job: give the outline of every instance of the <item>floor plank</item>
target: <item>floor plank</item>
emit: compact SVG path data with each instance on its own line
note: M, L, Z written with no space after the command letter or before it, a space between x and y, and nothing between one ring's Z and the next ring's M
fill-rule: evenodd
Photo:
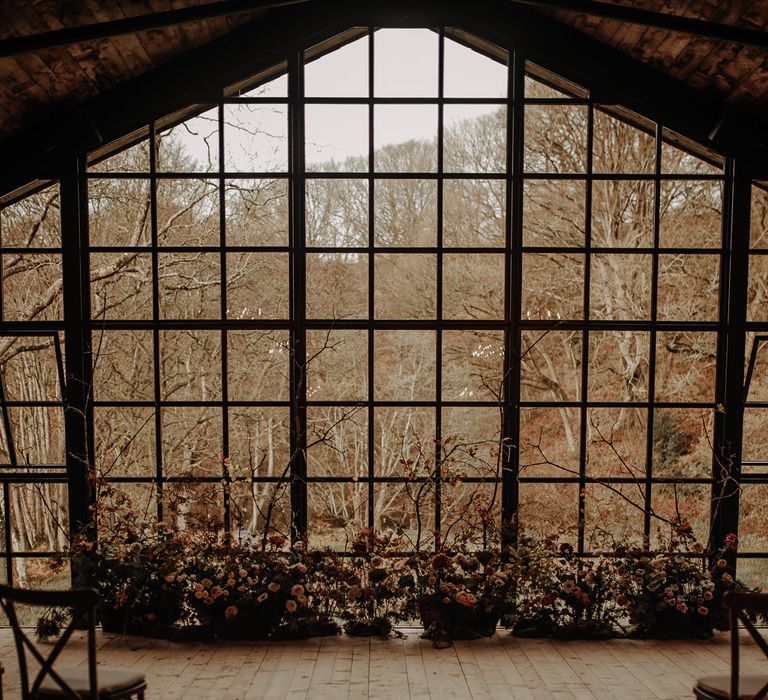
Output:
M692 687L696 676L729 671L729 645L726 633L710 641L650 641L630 640L562 642L544 639L517 639L504 632L490 639L457 642L448 649L436 650L414 630L405 630L406 638L383 641L375 638L325 637L296 642L239 642L177 643L98 633L99 664L137 668L148 678L148 699L181 700L265 700L276 698L323 700L363 699L464 700L492 700L511 697L522 700L601 700L645 698L672 700L692 697ZM5 667L4 688L6 700L20 697L18 670L10 629L0 629L0 661ZM765 660L753 644L745 643L742 651L744 672L766 672ZM83 635L76 635L62 657L65 663L82 663L86 655Z

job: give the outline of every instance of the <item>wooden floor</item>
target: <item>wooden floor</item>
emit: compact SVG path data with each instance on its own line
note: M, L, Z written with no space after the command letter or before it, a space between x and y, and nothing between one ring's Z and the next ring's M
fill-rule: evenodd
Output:
M343 637L315 639L291 643L227 643L183 644L99 634L99 663L133 667L147 673L149 700L308 698L312 700L352 698L451 698L578 699L693 698L691 689L696 676L728 671L729 642L725 634L713 641L659 642L620 640L605 642L561 642L517 639L504 632L489 640L455 643L452 649L438 650L419 638L417 630L406 630L407 638L384 641ZM0 629L0 659L5 667L5 700L20 698L16 657L9 629ZM744 645L743 672L768 672L764 659L753 645ZM68 662L80 662L86 651L81 637L66 652Z

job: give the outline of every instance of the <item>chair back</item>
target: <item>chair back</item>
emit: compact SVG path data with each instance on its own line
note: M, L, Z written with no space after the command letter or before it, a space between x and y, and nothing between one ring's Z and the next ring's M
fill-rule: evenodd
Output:
M96 590L87 588L63 591L45 590L26 590L0 585L0 605L7 616L13 631L18 658L22 693L22 700L34 700L37 696L41 685L48 676L60 687L64 698L75 700L98 700L98 689L96 675L95 611L100 597ZM47 654L42 653L19 624L16 608L17 604L48 608L59 607L71 609L73 619ZM75 630L86 625L87 635L89 692L86 696L73 690L55 671L54 664ZM40 665L40 669L32 677L27 661L27 653Z
M731 677L730 698L739 698L739 622L768 659L768 643L756 629L749 615L768 612L768 594L745 592L727 592L724 597L724 603L728 609L731 634ZM752 700L763 700L768 698L768 681L753 697Z

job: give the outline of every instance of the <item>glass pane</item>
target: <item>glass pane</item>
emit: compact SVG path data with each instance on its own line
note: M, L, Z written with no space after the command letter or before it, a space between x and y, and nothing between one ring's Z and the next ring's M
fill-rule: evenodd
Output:
M288 180L264 180L242 179L225 181L226 199L225 205L226 223L226 241L228 246L288 246Z
M504 338L502 331L445 330L442 335L443 368L442 375L442 399L448 401L477 401L500 400L503 395L503 372Z
M367 399L368 391L368 330L346 330L330 329L326 330L310 330L306 331L307 355L307 401L363 401Z
M436 256L424 254L379 254L375 255L375 314L377 319L434 319L436 312Z
M585 549L595 551L613 551L619 543L623 546L640 546L642 542L644 514L644 486L637 484L614 484L610 485L588 484L585 490Z
M715 380L717 353L717 335L712 333L672 331L657 333L656 376L656 401L709 403L715 401Z
M437 165L437 105L406 105L388 104L374 106L374 169L378 172L435 172Z
M41 551L63 552L67 548L69 536L67 484L43 483L31 483L29 484L10 484L11 526L17 540L15 550L28 552ZM28 576L33 575L35 568L32 564L34 560L28 560L26 570Z
M0 209L0 243L5 247L37 248L44 247L61 247L60 214L59 187L54 185Z
M150 152L149 141L145 139L135 144L117 152L93 165L89 165L89 172L108 173L115 173L132 172L145 173L150 171Z
M210 172L219 170L219 125L218 106L186 120L170 128L160 132L157 136L157 170L171 172Z
M591 259L590 318L598 320L646 320L650 318L651 287L651 274L652 258L650 254L594 254Z
M581 395L582 333L575 331L523 331L521 339L521 399L525 401L548 401L555 402L578 401Z
M434 408L407 407L383 408L378 407L374 409L374 460L375 476L380 477L405 476L411 478L427 477L433 474L436 454L435 435L436 422Z
M507 67L502 63L486 56L458 42L446 37L444 41L444 96L449 97L467 98L472 97L492 98L496 97L504 99L507 95Z
M661 247L704 248L716 248L721 246L722 238L722 183L703 181L665 181L661 183L660 198L660 222L659 243Z
M768 553L768 484L743 484L740 491L739 514L739 550L743 552L751 552Z
M737 568L736 575L739 581L741 581L751 590L755 590L759 592L765 592L768 587L768 558L764 557L758 558L742 558L737 560Z
M594 110L593 171L597 173L653 173L655 169L655 161L656 143L654 135L644 132L628 123L613 117L598 109Z
M747 397L747 401L768 401L768 342L762 340L757 343L757 348L754 366ZM744 370L745 382L748 367L755 344L756 337L754 333L747 333L745 347L745 363Z
M591 331L589 337L589 401L634 402L648 401L649 348L650 336L647 332L618 331Z
M390 529L405 539L403 549L428 551L434 547L435 506L434 497L434 482L424 483L389 484L376 484L374 488L374 523L377 528Z
M125 331L102 331L94 334L93 339L94 350L93 371L94 399L101 401L133 401L154 399L154 365L153 336L152 331L134 329Z
M224 499L224 489L221 484L203 483L166 483L163 487L162 502L164 510L164 520L172 524L175 530L182 532L190 530L204 531L219 530L223 527Z
M224 168L226 172L283 172L288 170L288 129L287 106L275 104L225 104L224 110L225 146Z
M158 255L158 288L161 318L178 319L221 318L221 279L220 256L215 253L206 253L191 251L187 253L163 253Z
M121 254L91 254L90 259L91 293L91 315L94 320L113 319L123 320L127 319L136 320L151 319L153 314L152 291L152 258L151 254L123 253Z
M88 226L91 246L118 246L122 247L149 246L151 237L150 181L146 179L90 179L88 185Z
M228 410L229 424L229 435L230 475L236 478L259 478L282 477L286 483L290 480L289 468L290 456L290 413L288 408L260 407L236 407L230 406ZM274 486L262 484L255 488L258 503L274 494Z
M368 246L368 221L369 215L368 184L367 180L357 179L307 179L306 184L306 246L331 247L345 247Z
M366 172L368 168L369 140L369 111L367 105L310 104L305 106L305 149L306 167L308 171L323 172L341 171L350 172Z
M235 96L247 98L284 98L288 97L288 78L287 74L282 74L277 77L247 89L238 91ZM285 70L285 63L281 66L275 66L280 70Z
M764 189L765 182L758 185L753 185L752 189L751 208L750 243L750 247L756 249L763 249L768 247L768 190Z
M723 171L721 167L717 167L690 153L673 145L665 140L662 145L662 161L661 165L663 173L675 173L697 175L695 174L718 175L722 175Z
M764 462L768 460L768 410L761 408L746 408L744 412L743 427L743 460ZM758 470L762 473L766 469L762 467Z
M291 532L290 488L286 481L276 483L235 483L230 486L230 506L231 528L240 535L249 535L259 544L271 534L280 534L289 539Z
M307 487L308 495L308 526L309 546L314 549L330 548L337 551L348 551L358 532L367 526L368 485L364 483L309 483Z
M356 253L328 253L306 255L307 297L307 317L325 319L359 319L368 317L368 255Z
M364 37L343 45L320 57L306 63L304 69L304 92L306 97L367 97L369 92L368 80L369 37Z
M383 330L375 332L374 346L375 350L374 373L374 396L376 401L427 401L435 399L435 378L436 340L434 331L404 330Z
M194 330L160 330L161 399L173 401L215 401L221 399L221 335L219 331Z
M288 319L289 288L289 257L287 253L249 253L228 253L226 257L227 263L227 318L232 319Z
M592 220L591 241L594 247L646 248L653 246L655 209L654 186L653 182L617 180L593 182Z
M713 411L700 409L664 408L655 408L653 422L653 477L691 478L708 478L712 472L712 454L714 415Z
M501 529L501 484L492 482L474 483L451 482L443 485L441 493L441 531L444 545L449 546L454 543L470 547L476 550L485 550L498 546Z
M308 407L307 412L307 467L309 476L342 476L363 479L368 478L368 428L367 413L364 407L351 407L336 406L332 407Z
M658 320L697 321L716 321L718 316L720 257L716 255L660 255L658 273Z
M587 131L587 107L572 105L526 105L525 110L524 159L524 172L541 173L582 173L586 171Z
M62 256L57 254L17 255L2 255L3 312L5 321L27 321L58 320L63 319L62 270Z
M289 389L290 346L288 332L279 330L260 330L238 331L227 331L228 398L232 401L289 401Z
M408 246L431 247L436 246L437 226L437 184L435 180L413 179L377 179L374 185L374 238L376 246Z
M584 255L551 254L522 254L522 317L529 319L546 319L555 321L561 319L576 319L583 318L584 270Z
M442 409L441 456L441 473L444 479L459 480L466 477L492 480L501 479L500 444L501 426L501 410L496 407L451 407Z
M583 247L585 243L585 216L586 186L583 180L528 180L524 182L523 205L523 245L528 246L556 246Z
M589 408L588 413L587 440L587 476L600 478L617 477L643 479L646 473L646 442L647 410L632 408ZM642 500L636 500L637 492L631 494L636 502L642 504Z
M163 458L163 476L210 477L223 476L222 449L222 420L221 409L208 406L200 407L183 406L185 407L165 407L160 409ZM221 512L215 514L221 519Z
M520 435L519 442L520 476L524 478L537 477L570 478L579 476L580 444L580 412L578 408L523 408L520 413Z
M768 255L753 255L749 255L749 271L747 305L747 321L764 321L768 320Z
M503 254L443 254L443 317L454 319L500 319L504 318L505 280L505 259Z
M438 48L439 38L436 33L426 29L380 29L374 35L374 97L438 97Z
M94 407L94 423L96 462L97 472L100 478L121 476L138 477L154 477L156 473L155 440L155 413L153 408L145 407Z
M30 464L35 465L63 465L66 460L66 452L64 428L64 413L61 407L36 406L8 407L11 429L11 433L18 463L20 465Z
M519 508L518 515L520 524L528 534L537 537L547 537L561 533L575 538L578 527L579 490L577 484L549 483L521 483L519 489Z
M218 180L201 180L185 179L183 180L158 180L157 185L157 207L158 229L157 235L158 245L165 246L218 246L220 242L220 213Z
M444 141L443 145L444 161L443 167L445 172L488 173L504 173L506 166L506 138L507 112L506 108L493 105L463 105L446 105L443 110L444 130Z
M448 179L443 181L443 245L447 247L503 247L505 242L506 202L506 183L502 180L476 180L470 179L452 180Z
M0 346L0 364L6 401L64 401L61 382L53 337L15 336L6 336ZM61 334L58 334L61 342Z

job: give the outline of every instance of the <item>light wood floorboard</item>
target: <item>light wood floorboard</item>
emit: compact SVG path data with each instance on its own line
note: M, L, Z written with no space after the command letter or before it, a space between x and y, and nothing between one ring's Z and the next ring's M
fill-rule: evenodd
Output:
M455 643L450 649L436 650L414 630L406 630L406 638L387 640L341 637L311 639L298 642L239 642L175 643L162 640L149 640L98 633L99 664L137 668L147 675L150 700L260 700L277 699L342 700L346 699L483 700L509 699L522 700L613 700L693 698L692 687L696 676L729 672L728 636L720 633L714 641L651 641L629 640L561 642L543 639L517 639L504 632L490 639ZM17 663L10 629L0 629L0 661L5 667L4 688L6 700L20 698ZM768 663L753 645L744 643L742 664L744 673L768 673ZM82 663L86 652L82 635L75 638L63 656L66 663Z

